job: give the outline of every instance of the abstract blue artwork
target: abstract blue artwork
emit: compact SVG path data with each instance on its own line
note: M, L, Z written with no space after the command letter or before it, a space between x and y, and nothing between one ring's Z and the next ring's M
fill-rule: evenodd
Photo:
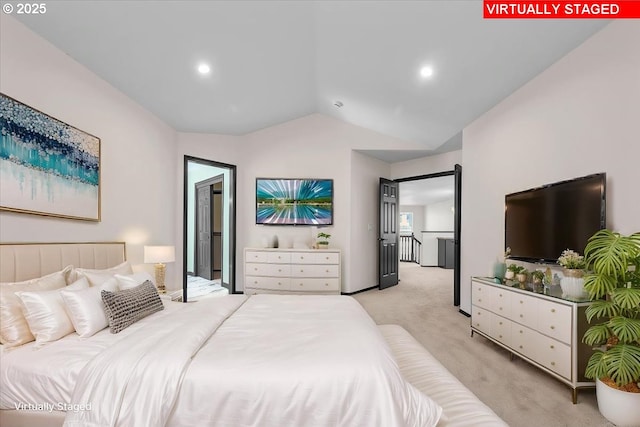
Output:
M333 221L333 179L265 179L257 178L256 183L256 223L268 225L331 225Z
M92 221L100 221L100 139L32 108L4 94L0 94L0 210Z

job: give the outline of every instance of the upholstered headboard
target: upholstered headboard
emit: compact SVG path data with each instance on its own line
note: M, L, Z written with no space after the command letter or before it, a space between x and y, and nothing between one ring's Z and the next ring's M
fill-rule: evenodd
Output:
M96 243L0 243L0 282L13 282L31 279L61 270L68 265L80 268L89 268L102 269L112 267L121 263L126 260L126 250L124 242L98 242Z

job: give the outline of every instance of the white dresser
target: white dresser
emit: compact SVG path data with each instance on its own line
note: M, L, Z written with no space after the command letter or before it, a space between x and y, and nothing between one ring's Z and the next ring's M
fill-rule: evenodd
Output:
M500 284L494 283L493 279L474 277L472 283L471 335L478 333L510 351L512 355L516 355L554 376L571 387L573 404L577 402L577 389L584 387L594 387L594 382L585 378L584 373L588 359L592 351L590 347L582 343L582 338L588 326L585 315L585 308L592 303L567 300L558 295L545 295Z
M245 276L244 289L244 294L267 293L294 293L341 294L341 252L336 249L271 249L245 248L244 255L244 272Z

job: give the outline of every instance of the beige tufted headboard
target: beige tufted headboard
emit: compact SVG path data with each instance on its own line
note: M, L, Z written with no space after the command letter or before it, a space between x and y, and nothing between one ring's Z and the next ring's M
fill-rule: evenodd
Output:
M102 269L112 267L121 263L126 260L126 250L124 242L99 242L95 243L0 243L0 282L13 282L31 279L61 270L68 265L72 265L78 268L91 268Z

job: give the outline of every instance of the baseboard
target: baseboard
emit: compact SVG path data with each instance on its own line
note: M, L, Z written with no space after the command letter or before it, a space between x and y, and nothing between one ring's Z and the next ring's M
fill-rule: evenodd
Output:
M344 292L341 292L341 295L351 296L356 294L374 289L375 289L379 287L378 285L374 285L374 286L360 290L353 292L348 293Z

